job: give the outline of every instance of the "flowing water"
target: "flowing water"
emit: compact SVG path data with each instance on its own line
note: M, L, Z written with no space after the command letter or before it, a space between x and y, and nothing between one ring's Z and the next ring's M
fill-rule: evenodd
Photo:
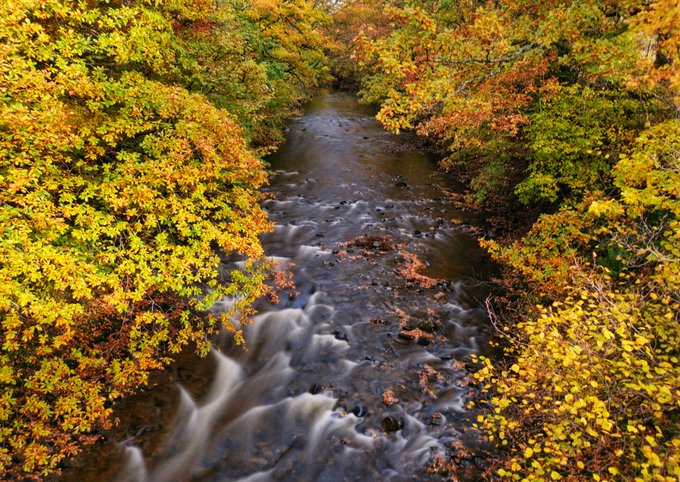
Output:
M304 115L289 124L286 144L269 160L274 174L265 206L275 224L275 231L263 237L266 252L294 272L295 289L276 306L262 305L262 313L245 330L248 352L234 346L225 335L207 361L191 359L177 364L162 388L126 400L120 413L127 432L107 457L91 452L64 480L109 480L117 482L217 481L373 481L449 480L453 472L465 481L476 478L478 438L467 411L470 354L485 351L488 322L481 304L485 292L481 284L490 268L470 231L466 212L456 207L456 186L435 170L436 161L402 138L384 132L369 110L347 93L330 93L309 104ZM224 310L229 300L225 300L212 310Z

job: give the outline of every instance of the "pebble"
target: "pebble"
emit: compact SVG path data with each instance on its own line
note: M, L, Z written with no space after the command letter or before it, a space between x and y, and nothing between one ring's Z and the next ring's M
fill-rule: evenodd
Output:
M365 407L361 405L357 405L351 409L351 413L352 413L356 416L362 418L366 416L368 412L366 408L367 407Z
M384 432L395 432L401 430L404 426L404 420L400 418L399 419L393 416L386 416L382 422L381 427Z
M322 386L319 384L315 383L311 385L309 389L309 393L313 394L317 394L323 391L323 386Z

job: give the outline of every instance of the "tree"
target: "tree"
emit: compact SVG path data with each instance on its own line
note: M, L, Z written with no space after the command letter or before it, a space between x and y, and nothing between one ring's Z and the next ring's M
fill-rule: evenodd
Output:
M478 423L502 454L487 475L522 480L676 480L680 475L680 446L677 441L680 371L677 367L680 299L678 295L678 133L680 18L672 1L529 2L474 2L435 0L423 2L381 1L374 18L388 13L391 27L371 38L359 35L356 46L363 100L380 104L379 120L391 131L409 129L436 142L447 155L442 166L473 174L471 184L480 203L514 203L545 211L526 234L509 244L483 241L495 258L516 271L515 277L530 283L538 298L551 300L551 306L533 309L525 304L521 316L504 322L506 361L481 360L477 378L488 399L478 400L488 409Z
M270 282L276 268L264 257L258 236L271 226L259 203L267 175L252 146L270 150L276 137L267 133L302 100L306 89L323 79L323 56L315 28L322 14L313 14L309 2L270 2L285 14L265 19L261 4L244 9L240 2L205 2L197 0L149 1L14 0L0 4L0 318L2 326L0 421L0 473L2 478L37 478L58 469L60 461L96 438L97 431L108 426L113 400L144 385L150 372L167 364L171 356L191 343L205 354L211 336L222 324L241 336L229 316L237 316L245 323L252 314L252 301L273 291ZM235 298L235 310L219 320L201 311L223 295ZM220 256L241 256L243 266L220 273ZM289 47L297 49L292 56L276 60L268 58ZM284 36L283 28L302 29L301 35Z

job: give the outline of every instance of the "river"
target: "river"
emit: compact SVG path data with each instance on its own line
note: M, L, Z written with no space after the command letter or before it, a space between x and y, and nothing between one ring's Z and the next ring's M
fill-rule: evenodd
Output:
M188 355L155 380L155 387L121 403L117 411L122 423L104 449L88 450L65 474L63 480L109 480L113 482L226 481L394 481L476 479L481 459L478 433L465 406L471 396L469 354L487 352L488 321L481 302L491 267L470 230L475 221L460 205L460 187L436 169L436 159L405 139L385 132L374 118L373 109L359 104L351 94L333 91L307 104L304 115L290 122L283 147L269 159L273 176L265 206L276 228L262 239L267 255L277 258L294 273L295 288L275 306L261 305L261 313L245 331L248 351L234 346L227 336L216 341L216 350L204 361ZM223 310L226 300L212 309Z

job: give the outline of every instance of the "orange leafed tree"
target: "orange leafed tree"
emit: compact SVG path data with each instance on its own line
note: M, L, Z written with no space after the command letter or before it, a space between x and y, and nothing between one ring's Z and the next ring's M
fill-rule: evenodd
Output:
M499 454L487 472L488 477L518 480L676 480L680 475L680 445L678 441L680 293L678 140L680 107L680 10L673 0L641 1L637 0L468 2L455 0L379 1L370 15L377 19L389 18L386 29L376 35L369 21L354 23L368 26L356 35L355 48L362 99L379 104L378 118L390 131L412 130L433 140L446 155L442 164L470 178L475 201L487 207L522 213L524 207L545 213L515 243L483 242L495 258L512 268L539 298L555 304L533 308L525 301L522 313L506 319L506 360L481 360L477 378L485 396L476 401L487 409L478 422Z

